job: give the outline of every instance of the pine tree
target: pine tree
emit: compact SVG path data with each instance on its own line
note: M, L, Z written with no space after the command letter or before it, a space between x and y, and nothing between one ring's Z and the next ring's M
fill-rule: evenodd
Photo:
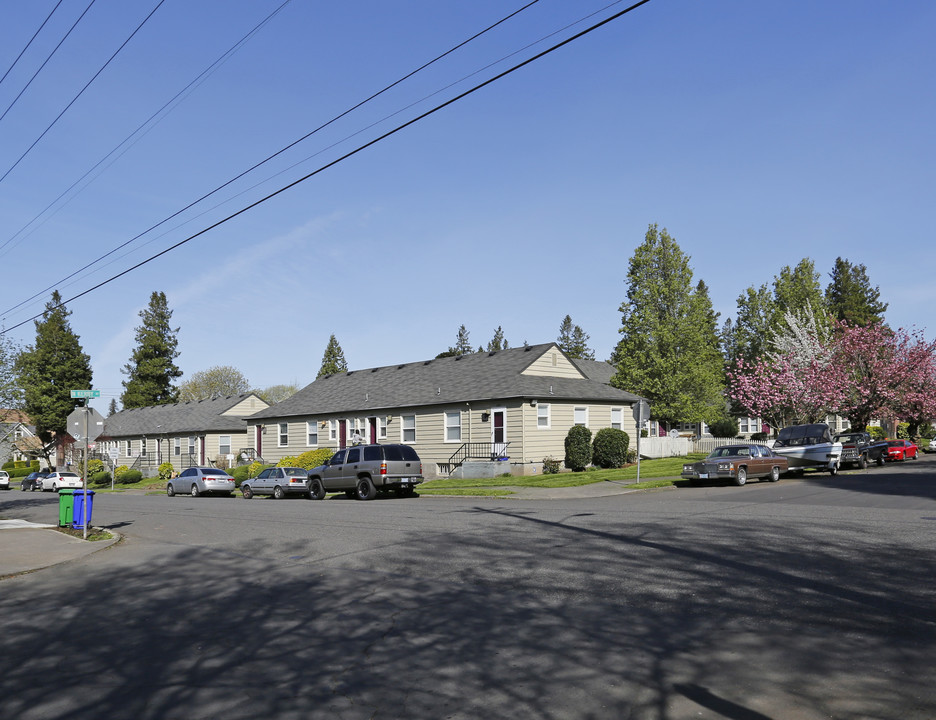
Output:
M594 352L588 346L589 335L584 332L580 326L573 324L571 317L567 314L561 323L559 334L556 343L570 358L577 359L581 359L594 360Z
M720 354L715 316L704 284L694 289L689 260L666 230L658 231L657 225L650 225L644 243L637 248L629 264L627 298L620 308L622 315L621 339L611 359L617 369L612 385L650 399L652 417L667 422L696 422L713 420L724 414L723 388L723 361Z
M731 332L731 337L723 338L727 360L732 363L740 359L746 362L753 362L764 354L770 336L773 330L774 319L777 315L776 303L769 287L765 284L757 288L751 286L737 298L737 316L734 325L726 323L725 334Z
M838 257L830 277L831 281L824 292L830 313L835 319L844 321L854 326L866 327L883 322L883 315L889 304L880 302L880 292L878 287L872 288L868 279L865 265L853 265L848 261Z
M43 445L49 445L56 434L63 434L67 427L67 417L82 401L70 398L71 389L91 389L93 376L89 356L83 352L78 335L73 332L68 321L70 313L61 302L61 295L55 290L40 320L35 321L36 335L35 344L24 349L17 357L16 368L24 393L24 410L34 425Z
M504 336L504 333L501 326L498 326L491 341L490 340L487 346L487 351L490 352L505 350L509 348L508 342Z
M117 403L115 398L111 398L108 409L108 416L111 416L118 412Z
M457 334L456 342L455 346L451 346L445 351L438 354L436 358L452 357L474 353L469 340L469 333L463 323L459 328Z
M178 388L172 383L184 373L173 362L179 356L177 335L179 328L171 329L170 322L172 315L163 292L154 291L151 296L149 306L139 313L143 324L135 329L137 346L132 353L130 361L121 371L129 377L123 381L124 391L121 397L121 402L124 409L136 408L177 402Z
M774 277L774 301L775 311L771 326L773 332L781 331L785 323L784 316L787 311L800 312L809 305L820 327L828 327L828 310L825 298L820 285L820 274L816 271L814 261L805 257L795 268L785 267L781 269L780 275Z
M348 366L343 351L338 342L334 334L332 334L324 353L320 369L316 378L324 376L348 371Z

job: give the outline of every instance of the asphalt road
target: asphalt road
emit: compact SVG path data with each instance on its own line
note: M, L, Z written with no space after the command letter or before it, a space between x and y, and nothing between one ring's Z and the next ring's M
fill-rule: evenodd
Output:
M735 720L919 719L936 717L936 457L862 471L765 483L633 493L604 498L553 500L439 498L391 499L372 502L199 498L100 493L95 499L94 524L113 527L127 536L120 544L74 563L0 581L0 718L178 720L259 718L646 719L731 718ZM0 496L0 513L39 522L57 517L55 497L13 491Z

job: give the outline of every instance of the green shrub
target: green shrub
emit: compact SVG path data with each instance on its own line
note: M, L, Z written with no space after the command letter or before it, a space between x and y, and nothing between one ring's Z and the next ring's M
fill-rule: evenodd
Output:
M867 426L865 430L868 432L873 440L881 440L885 439L885 434L883 428L876 426Z
M560 471L560 462L550 456L543 459L543 474L558 474Z
M0 468L1 469L5 471L9 470L15 467L15 461L11 460L7 460L9 461L4 462Z
M107 485L111 483L112 478L110 472L106 471L99 471L90 476L90 480L92 484L97 485Z
M598 467L607 469L621 467L626 463L627 453L629 445L629 434L617 428L602 428L596 433L592 446L592 462Z
M636 449L630 449L627 451L626 462L628 464L633 464L637 462L637 454Z
M739 427L737 419L733 418L720 418L709 425L709 429L712 435L717 438L733 438L738 436L739 432Z
M923 423L920 427L919 431L919 435L921 439L930 440L936 437L936 428L934 428L932 424L928 423Z
M755 433L751 434L751 441L758 441L762 442L768 439L767 433L760 432Z
M97 458L93 458L88 460L87 467L87 473L90 478L95 474L101 472L105 470L105 466L103 461Z
M307 451L297 456L284 457L277 463L276 467L299 467L308 470L323 464L329 460L335 451L326 447L313 450Z
M138 470L127 469L117 477L121 484L132 484L140 482L142 479L142 472Z
M38 460L34 460L29 463L29 467L31 471L36 472L40 471L40 464Z
M129 471L129 467L125 465L121 465L116 467L114 471L114 477L118 482L122 482L122 477L125 473Z
M239 488L244 481L251 477L250 472L252 465L241 465L227 471L234 478L236 487Z
M174 469L171 462L164 462L159 465L158 470L158 476L160 480L167 480L171 478L174 472Z
M583 471L590 463L592 458L591 437L591 431L583 426L578 425L571 427L565 439L565 454L564 463L566 467L574 471Z
M27 467L16 467L9 470L8 473L11 478L19 478L24 477L28 475L32 472L31 468Z
M910 437L909 428L909 423L899 423L896 430L897 434L896 437L899 439L907 439Z
M247 477L251 478L255 477L264 469L268 467L272 467L272 465L262 463L258 461L253 461L248 467L248 472Z

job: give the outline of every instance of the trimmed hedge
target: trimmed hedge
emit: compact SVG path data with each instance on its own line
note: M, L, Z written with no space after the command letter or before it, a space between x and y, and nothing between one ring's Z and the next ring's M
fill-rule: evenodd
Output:
M623 467L627 462L629 443L629 436L625 431L615 428L602 428L596 432L592 447L592 462L598 467L607 469Z
M564 461L565 467L574 471L583 471L592 461L591 430L579 424L570 428L564 442L565 450L565 456Z

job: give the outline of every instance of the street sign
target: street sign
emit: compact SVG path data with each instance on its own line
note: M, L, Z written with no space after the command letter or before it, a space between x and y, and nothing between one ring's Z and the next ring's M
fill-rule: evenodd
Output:
M100 390L70 390L71 398L76 399L80 399L99 398L101 394Z
M120 452L118 448L113 448L113 447L108 450L108 455L112 463L115 463L119 457Z
M641 400L632 406L633 416L638 423L642 423L650 418L650 408L649 403L645 400Z
M67 416L67 430L72 437L77 441L84 442L93 442L103 433L104 419L95 409L88 407L81 407L76 409Z

